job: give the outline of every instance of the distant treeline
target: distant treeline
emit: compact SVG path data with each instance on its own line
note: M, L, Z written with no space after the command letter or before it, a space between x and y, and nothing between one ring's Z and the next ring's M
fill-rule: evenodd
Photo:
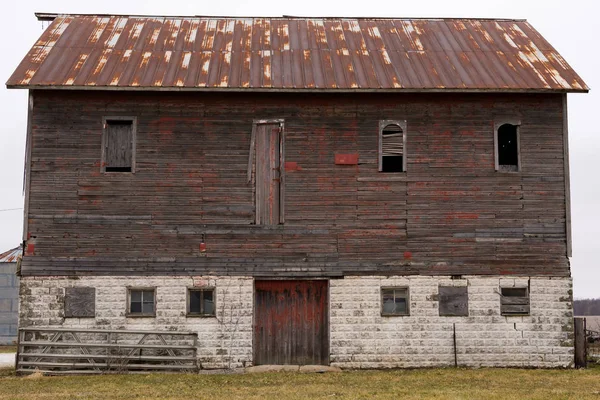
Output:
M574 308L574 315L577 316L596 315L600 315L600 299L580 299L578 300L574 300L573 306Z

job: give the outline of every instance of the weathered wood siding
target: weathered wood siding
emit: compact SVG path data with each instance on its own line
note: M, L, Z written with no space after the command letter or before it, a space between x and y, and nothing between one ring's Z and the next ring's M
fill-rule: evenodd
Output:
M24 275L115 274L248 274L258 276L332 276L348 274L528 274L569 275L566 245L562 96L558 95L427 94L231 94L35 91L32 121L32 158L29 215L29 247L23 263ZM248 159L254 119L284 119L285 161L284 226L255 226L254 189L247 179ZM136 173L101 173L102 117L120 115L137 117ZM378 173L378 136L379 120L407 120L407 173ZM493 121L504 118L520 118L521 173L499 173L494 170ZM358 163L336 164L335 159L343 159L358 159ZM206 252L199 250L204 239Z

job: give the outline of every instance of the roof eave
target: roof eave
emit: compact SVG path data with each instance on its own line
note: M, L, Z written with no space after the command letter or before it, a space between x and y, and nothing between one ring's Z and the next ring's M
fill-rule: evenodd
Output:
M142 91L165 92L271 92L294 93L300 92L305 93L410 93L588 93L590 89L586 87L582 89L525 88L526 89L513 88L399 88L268 88L264 87L260 88L200 87L171 87L153 86L149 87L135 86L79 86L71 85L67 86L63 85L30 85L8 84L5 85L9 89L50 90L81 90L86 91L90 90L101 91L133 91L137 92Z
M6 84L7 89L52 90L97 90L116 91L147 92L256 92L271 93L275 92L280 93L587 93L591 90L589 88L579 89L550 89L532 88L528 89L496 88L467 89L461 88L381 88L369 88L365 89L357 88L349 89L327 88L232 88L210 87L175 87L153 86L74 86L52 85L20 85Z

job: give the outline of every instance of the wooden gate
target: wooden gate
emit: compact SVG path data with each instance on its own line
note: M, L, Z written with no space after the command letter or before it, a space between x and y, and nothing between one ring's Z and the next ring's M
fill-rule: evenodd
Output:
M254 365L274 364L281 365L285 364L298 365L329 365L328 307L328 284L327 280L297 281L280 281L255 281L255 292L254 339Z

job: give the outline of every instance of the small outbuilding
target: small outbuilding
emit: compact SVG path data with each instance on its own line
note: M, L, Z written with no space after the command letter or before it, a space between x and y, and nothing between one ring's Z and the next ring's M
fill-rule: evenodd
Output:
M13 344L17 338L18 316L18 295L19 279L16 274L17 270L17 264L22 255L22 247L20 246L0 254L0 345Z

